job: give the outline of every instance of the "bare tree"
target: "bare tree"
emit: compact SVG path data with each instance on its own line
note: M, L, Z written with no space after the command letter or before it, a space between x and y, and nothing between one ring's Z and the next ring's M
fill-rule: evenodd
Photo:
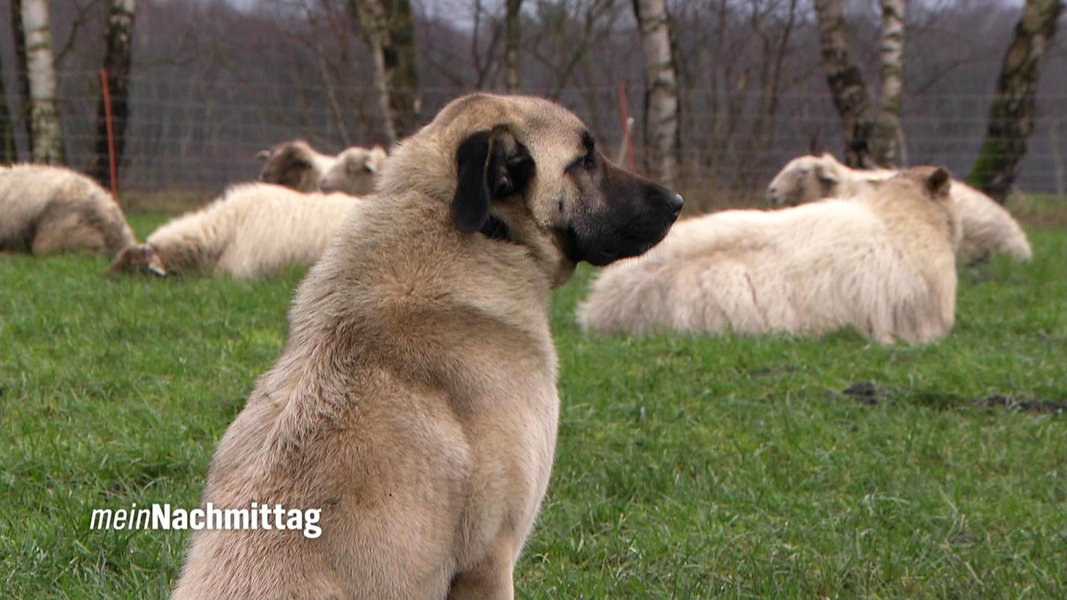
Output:
M33 140L31 121L29 112L31 107L27 61L25 33L22 16L22 6L23 0L11 0L11 18L14 42L16 63L15 68L19 99L18 109L14 121L23 123L31 154L32 156Z
M4 87L3 77L0 77L0 163L7 164L17 161L17 156L14 138L14 123L8 107L6 91ZM2 68L0 68L0 74L2 74Z
M1058 19L1065 6L1060 0L1027 0L1003 60L994 98L990 110L987 131L976 161L967 177L967 182L980 188L1000 203L1005 201L1018 174L1021 162L1026 153L1027 141L1033 129L1035 102L1041 60L1055 33Z
M783 83L783 66L797 19L798 7L798 0L786 0L782 2L753 2L750 24L755 40L759 40L760 54L759 82L760 86L759 105L752 124L750 141L753 145L750 152L755 152L757 145L775 147L779 120L777 116L780 103L780 93ZM782 19L779 23L770 17L774 14L780 15ZM747 179L746 169L741 169L739 175ZM759 166L750 161L745 161L753 167Z
M505 58L506 84L508 92L516 92L520 86L520 55L521 33L520 24L522 0L507 0L505 23Z
M21 13L26 52L27 72L29 81L32 152L33 163L60 164L64 163L62 132L56 101L56 74L52 51L48 0L23 0Z
M303 0L301 6L306 16L309 32L299 36L301 40L309 49L314 58L316 70L319 74L323 92L343 144L347 147L354 143L344 115L346 107L360 112L357 104L349 98L344 98L346 90L355 87L352 78L354 74L347 34L347 30L352 24L350 14L346 14L342 4L340 8L333 2L327 1L318 2L315 8ZM340 68L336 69L331 68L331 58L335 59Z
M651 176L670 188L676 184L678 175L678 153L680 148L678 78L672 48L669 16L667 12L665 0L633 0L634 13L640 28L642 49L645 59L646 92L645 97L645 140L648 147L647 160Z
M609 37L615 26L619 13L615 0L564 1L562 2L536 2L538 27L529 37L530 41L524 49L541 69L534 73L536 85L545 89L544 95L557 100L566 88L573 84L572 79L581 64L587 64L592 59L593 49Z
M371 51L375 67L375 85L378 96L378 102L384 118L384 128L390 143L415 130L420 124L420 99L416 66L416 54L413 17L409 0L351 0L351 4Z
M129 114L129 86L132 55L132 37L137 0L109 0L105 44L104 66L109 94L116 169L120 165L125 145L125 132ZM110 180L108 131L106 97L102 90L97 110L96 140L93 162L88 171L89 175L106 184Z
M905 77L905 14L907 7L907 0L881 0L882 16L881 41L880 55L881 59L881 77L879 109L876 129L872 145L872 159L874 163L886 167L899 167L906 161L901 118Z
M841 0L815 0L815 8L819 24L820 47L822 63L835 105L842 119L846 141L845 163L854 167L870 167L869 146L874 127L867 90L861 72L853 61L849 50L846 23L844 18Z
M1058 196L1062 196L1067 195L1067 162L1064 161L1064 156L1060 148L1059 130L1063 121L1060 117L1051 118L1047 130L1049 141L1050 151L1052 156L1054 188Z
M490 79L495 71L499 69L500 61L496 57L498 53L497 48L505 35L505 25L500 22L499 18L488 16L482 0L474 0L474 12L471 33L470 60L475 70L476 75L473 88L482 89ZM488 29L488 42L483 42L482 29ZM481 49L485 47L484 57ZM487 25L483 25L483 21L487 21ZM506 46L508 40L503 40Z

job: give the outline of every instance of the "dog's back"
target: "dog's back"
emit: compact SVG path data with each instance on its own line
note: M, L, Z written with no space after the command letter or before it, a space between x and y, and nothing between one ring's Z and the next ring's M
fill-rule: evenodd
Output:
M176 598L305 595L311 590L341 597L444 597L454 571L479 558L477 549L509 523L530 524L547 481L555 432L555 356L546 323L548 282L532 280L524 293L516 269L527 261L519 247L502 255L469 246L449 224L446 206L411 195L398 201L368 202L302 284L290 314L290 343L274 368L259 381L246 407L224 436L214 460L203 500L218 506L241 507L268 502L294 508L322 508L321 538L311 540L294 531L200 531L196 537ZM487 481L501 489L471 489L478 465L473 454L501 456L500 470L525 472L517 481ZM232 564L239 572L220 572L215 553L255 556ZM509 463L511 454L526 456L530 451L544 454L531 471ZM467 522L461 516L471 509L481 518ZM389 255L388 250L406 246L404 257ZM484 443L507 446L498 448L471 447ZM335 571L324 566L342 558ZM476 414L492 412L484 424ZM490 423L496 433L479 431ZM526 529L513 533L525 539Z

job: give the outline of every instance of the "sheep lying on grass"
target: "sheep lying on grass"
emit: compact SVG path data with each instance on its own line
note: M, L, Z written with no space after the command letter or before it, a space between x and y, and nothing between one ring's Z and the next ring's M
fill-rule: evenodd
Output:
M306 194L273 184L252 183L234 186L208 206L177 218L163 225L149 236L144 244L131 246L122 251L112 264L108 272L150 271L160 274L199 272L203 273L220 272L243 278L276 275L289 264L310 265L317 261L328 241L360 201L344 194Z
M299 139L279 143L267 150L260 151L256 157L265 161L258 178L260 182L278 184L295 190L307 192L317 191L323 175L333 166L337 159L335 156L323 154L312 148L305 140Z
M384 163L388 156L385 150L380 146L376 146L370 149L358 146L352 146L338 154L332 167L327 170L320 181L320 189L324 192L340 192L357 196L373 193L378 176Z
M1025 233L1009 212L987 195L957 180L953 180L951 190L952 199L957 205L963 232L958 254L961 259L968 262L981 259L994 252L1000 252L1018 261L1029 261L1033 254ZM768 197L771 204L791 206L826 198L849 198L863 191L870 182L893 176L897 171L883 169L869 170L852 169L839 162L830 154L819 156L809 155L793 159L774 178L768 188Z
M88 177L64 167L26 164L19 164L8 167L0 167L0 251L16 251L42 255L74 251L114 254L136 241L121 209L109 193Z
M734 210L707 215L676 224L665 241L642 257L606 267L592 286L591 293L578 310L578 319L584 329L603 334L622 332L638 335L664 330L714 334L730 330L744 334L775 332L817 335L848 326L881 343L892 343L897 337L910 342L927 342L948 334L954 320L957 279L954 257L960 229L954 203L949 199L950 180L946 170L926 167L907 170L886 180L875 182L853 200L829 200L776 211Z

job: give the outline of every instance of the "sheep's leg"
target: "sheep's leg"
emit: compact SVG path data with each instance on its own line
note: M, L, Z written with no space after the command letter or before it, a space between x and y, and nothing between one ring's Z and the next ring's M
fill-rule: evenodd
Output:
M47 255L70 251L83 251L97 253L104 253L107 249L106 239L102 232L87 226L76 213L69 213L54 219L45 219L40 222L31 245L31 252L35 255Z

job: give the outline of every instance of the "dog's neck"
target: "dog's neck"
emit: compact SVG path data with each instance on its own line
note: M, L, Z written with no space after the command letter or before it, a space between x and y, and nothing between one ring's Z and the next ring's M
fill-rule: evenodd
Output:
M509 235L510 232L507 223L494 215L490 214L487 220L480 229L480 233L493 240L498 240L511 241Z

